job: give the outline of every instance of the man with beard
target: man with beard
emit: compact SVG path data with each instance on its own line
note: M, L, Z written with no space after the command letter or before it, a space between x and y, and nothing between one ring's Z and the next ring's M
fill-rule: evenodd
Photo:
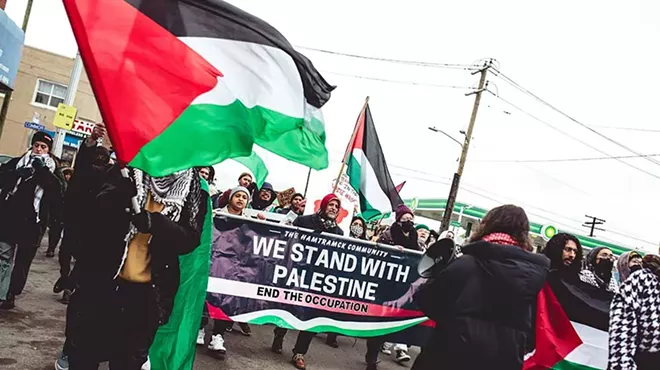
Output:
M88 194L93 200L89 205L87 229L81 230L80 237L86 244L76 246L74 253L76 264L74 271L76 287L67 310L66 349L71 370L97 369L99 362L110 360L110 369L139 370L147 360L148 351L158 328L169 321L180 282L179 257L191 252L200 245L201 233L207 210L208 194L201 189L202 184L198 173L192 169L183 170L164 177L152 177L138 169L128 168L129 178L122 176L119 166L113 165L99 178L81 176L80 185L84 192L99 189L96 194ZM84 142L87 150L79 152L79 160L95 163L94 135ZM140 210L137 214L128 213L134 196ZM102 127L95 132L104 132Z
M272 185L265 181L259 190L252 200L250 208L257 210L266 211L272 204L275 201L277 194L274 190Z
M574 279L579 276L583 255L583 250L579 241L575 236L565 233L558 233L549 240L542 252L545 256L549 258L551 263L550 268L550 276L557 275L565 279Z
M337 225L336 220L341 208L341 200L334 194L328 194L322 200L318 212L311 215L298 217L294 222L293 226L309 229L318 232L324 232L339 235L343 235L342 229ZM306 369L306 365L304 357L308 350L312 340L317 333L305 331L300 331L295 345L293 351L292 361L295 367L300 370ZM282 353L282 345L287 329L277 327L274 331L275 336L272 345L271 350L278 354Z
M303 195L299 193L295 193L291 199L291 203L289 207L281 208L276 209L276 213L283 214L288 214L289 212L293 212L300 216L304 213L305 205L305 199Z

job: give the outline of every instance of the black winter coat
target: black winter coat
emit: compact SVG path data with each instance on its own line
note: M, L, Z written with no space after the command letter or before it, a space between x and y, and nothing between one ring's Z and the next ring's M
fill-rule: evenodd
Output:
M380 243L390 245L396 245L412 250L422 250L419 244L416 231L414 230L411 231L408 236L405 236L401 227L398 223L394 223L389 229L382 233L377 242Z
M522 369L526 340L532 331L532 306L545 282L549 267L549 260L544 256L527 252L518 247L500 245L479 241L462 247L464 255L454 260L434 278L421 287L414 299L423 312L437 323L434 332L414 364L413 370L430 370L441 369L464 370L486 369L511 370Z
M37 227L35 210L33 205L36 186L40 186L44 191L40 202L39 217L41 224L48 226L51 214L57 214L60 210L62 197L60 184L56 176L45 167L35 171L32 176L21 182L17 190L13 195L9 195L16 186L20 176L16 168L21 157L11 159L0 167L0 241L11 243L18 243L35 240L36 233L40 233Z
M319 215L317 213L305 216L300 216L295 219L292 226L297 226L319 232L324 232L343 236L344 234L343 230L338 226L328 229L325 228L321 219Z
M75 272L78 286L86 291L113 288L114 278L120 269L126 247L125 238L130 226L130 215L124 210L130 206L130 200L123 196L124 192L120 188L121 174L117 166L113 166L105 175L105 180L91 203L86 206L90 208L85 230L78 230L85 243L77 248ZM174 222L159 213L153 213L151 218L152 224L151 232L152 236L149 246L151 261L152 287L155 291L160 324L166 324L172 311L175 296L179 286L180 273L178 256L192 252L200 243L201 234L208 205L208 193L202 190L201 201L195 222L190 222L190 216L187 205L191 200L192 194L187 199L178 222ZM83 189L93 189L97 180L92 176L83 176L76 185ZM94 154L94 150L81 150L78 155L83 164L88 160L85 156ZM200 181L199 175L195 172L193 181ZM194 229L191 224L197 225Z

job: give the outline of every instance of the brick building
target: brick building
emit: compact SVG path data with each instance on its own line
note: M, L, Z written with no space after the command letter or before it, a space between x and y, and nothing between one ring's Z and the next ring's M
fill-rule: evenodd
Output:
M52 123L58 104L64 101L68 82L74 63L74 59L66 57L31 47L25 45L16 80L11 102L0 141L0 154L15 156L21 155L27 150L34 130L25 127L25 122L31 122L35 116L39 118L39 123L45 126L46 131L54 132L55 128ZM77 127L67 133L62 159L71 162L80 142L93 123L101 121L101 116L86 73L83 71L73 105L78 109L77 117L79 121ZM0 94L0 104L5 95Z

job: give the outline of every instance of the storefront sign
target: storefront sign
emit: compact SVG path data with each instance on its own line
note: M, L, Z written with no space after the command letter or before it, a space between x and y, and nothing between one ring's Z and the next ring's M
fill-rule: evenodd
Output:
M75 119L73 123L71 130L72 133L81 134L79 135L85 137L91 135L95 124L94 122L87 121L79 119Z
M22 50L24 42L25 36L24 32L8 17L4 11L0 9L0 90L8 89L13 90L15 80L22 54Z

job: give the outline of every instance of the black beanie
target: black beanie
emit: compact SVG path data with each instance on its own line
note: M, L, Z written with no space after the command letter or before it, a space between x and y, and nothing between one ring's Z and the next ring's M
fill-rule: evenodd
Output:
M45 143L48 147L50 152L52 150L53 140L51 136L47 133L42 131L37 131L32 137L31 141L31 145L34 145L35 142L41 142Z

